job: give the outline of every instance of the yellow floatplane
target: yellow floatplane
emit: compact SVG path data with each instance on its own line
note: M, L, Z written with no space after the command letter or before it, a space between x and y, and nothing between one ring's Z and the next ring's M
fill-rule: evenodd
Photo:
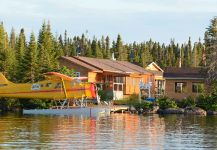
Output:
M79 81L86 78L82 77L76 78L69 77L65 75L55 72L49 72L44 74L45 76L45 80L35 83L20 83L18 84L8 81L2 73L0 73L0 97L19 98L27 98L48 99L58 100L63 99L80 99L86 97L84 98L92 99L96 98L95 90L94 85L93 83L83 82Z
M49 99L54 100L55 104L58 104L54 107L59 109L27 110L23 110L23 114L73 114L78 115L82 114L84 115L91 116L92 113L96 115L101 112L106 110L105 109L91 108L83 107L85 106L83 102L86 99L91 100L95 100L97 96L94 83L84 82L80 82L88 78L84 77L71 77L55 72L49 72L44 74L45 76L45 80L34 83L13 83L7 80L4 75L0 72L0 97L17 98L45 99ZM70 107L70 103L79 107ZM109 109L105 111L110 111Z

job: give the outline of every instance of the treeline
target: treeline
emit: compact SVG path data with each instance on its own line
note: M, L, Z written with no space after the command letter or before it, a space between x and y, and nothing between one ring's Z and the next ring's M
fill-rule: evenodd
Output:
M44 22L40 30L37 39L32 32L28 42L23 28L17 36L13 28L9 34L4 29L3 23L0 24L0 71L2 72L14 82L34 82L40 79L42 73L49 71L58 71L59 67L57 58L61 56L73 56L77 55L91 57L112 59L112 52L117 60L126 60L144 67L153 61L163 68L169 66L179 66L180 60L183 67L195 67L204 65L204 61L205 51L203 43L200 39L196 43L192 43L190 37L187 42L182 44L175 43L175 41L171 40L170 44L161 44L150 39L149 41L140 43L128 43L124 44L120 34L114 42L110 40L109 36L103 36L99 39L96 38L90 39L84 34L80 36L68 37L66 30L63 35L55 36L52 33L50 24Z
M169 66L174 66L178 67L180 63L185 67L196 67L205 65L205 60L206 52L204 46L207 42L205 44L199 39L197 43L192 43L190 37L186 43L180 44L177 43L173 40L168 44L161 43L151 40L139 43L136 42L132 43L124 43L120 35L117 36L117 39L112 41L109 36L103 36L98 40L95 36L91 39L83 34L80 36L69 37L66 30L63 35L54 36L51 30L51 24L44 22L39 31L37 38L32 32L28 41L27 40L24 29L21 29L17 35L13 28L9 34L5 31L3 23L0 23L0 71L10 80L17 83L26 82L30 82L32 83L42 79L42 74L49 71L61 71L70 72L64 68L59 68L58 59L61 56L73 56L77 55L82 56L98 58L103 58L112 59L112 53L117 60L122 60L129 61L138 65L145 67L151 62L153 61L163 68ZM14 107L29 108L44 108L49 107L51 103L50 101L14 99L10 99L0 98L0 110L9 110ZM209 37L207 33L205 38Z
M214 93L214 95L217 95L217 17L215 17L211 20L210 24L205 33L205 44L204 44L206 48L206 63L207 79L209 86L209 92ZM215 97L215 104L217 107L217 100Z

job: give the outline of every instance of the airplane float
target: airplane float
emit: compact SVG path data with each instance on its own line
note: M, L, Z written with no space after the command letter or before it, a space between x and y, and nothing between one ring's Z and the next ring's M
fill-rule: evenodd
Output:
M35 83L13 83L7 80L4 75L0 72L0 97L17 98L29 98L46 99L57 100L76 99L80 99L85 98L90 99L94 99L96 98L95 87L93 83L83 82L80 81L86 79L85 77L77 77L73 78L56 72L49 72L44 74L45 76L45 80Z
M0 72L0 97L17 98L22 98L51 99L57 105L52 107L53 109L23 109L23 114L36 114L63 115L67 115L74 114L72 115L93 116L97 116L102 113L108 115L110 114L111 110L110 108L92 107L86 107L83 100L88 99L92 100L97 99L97 96L94 83L84 82L80 82L88 77L77 77L73 78L56 72L49 72L44 74L45 76L45 80L34 83L13 83L7 80L4 75ZM70 102L73 102L72 108Z

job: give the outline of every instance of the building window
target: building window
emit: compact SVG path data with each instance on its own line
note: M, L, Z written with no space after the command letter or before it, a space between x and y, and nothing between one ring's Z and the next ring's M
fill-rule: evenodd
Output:
M202 93L204 89L204 84L202 83L192 83L192 92L195 93Z
M160 95L164 93L164 81L162 80L155 80L155 88L156 94Z
M118 91L118 85L116 84L114 84L114 91Z
M80 72L75 72L75 77L80 77Z
M118 76L114 77L114 82L117 83L123 83L124 82L123 79L124 81L123 77L116 77Z
M186 92L187 84L186 82L175 82L175 92L178 93L185 93Z
M119 91L123 91L123 84L119 84Z
M114 83L114 91L123 91L123 84L119 83Z
M112 75L107 75L105 76L104 76L103 80L104 78L104 82L112 82Z

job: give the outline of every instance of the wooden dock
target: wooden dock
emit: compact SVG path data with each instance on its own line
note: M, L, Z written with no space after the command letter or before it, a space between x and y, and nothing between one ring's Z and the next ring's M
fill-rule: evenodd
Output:
M122 113L129 110L129 106L123 105L115 105L111 107L111 112L116 113Z

